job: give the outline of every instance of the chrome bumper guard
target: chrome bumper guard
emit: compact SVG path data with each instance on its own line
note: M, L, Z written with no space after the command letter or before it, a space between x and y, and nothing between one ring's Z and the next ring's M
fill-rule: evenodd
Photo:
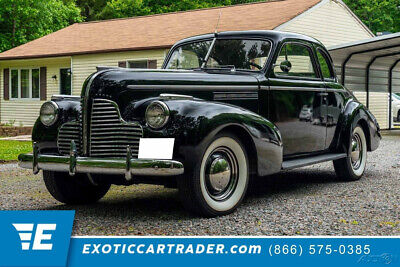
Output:
M184 167L182 163L178 161L172 160L144 159L132 159L131 154L131 150L129 146L127 148L127 155L126 159L122 158L103 158L81 157L77 156L76 144L71 140L70 156L45 155L38 153L38 148L36 144L33 145L33 154L20 154L18 158L20 168L33 169L34 174L36 174L41 170L68 172L72 177L76 173L106 174L119 175L125 175L125 179L129 181L134 176L172 176L184 174Z

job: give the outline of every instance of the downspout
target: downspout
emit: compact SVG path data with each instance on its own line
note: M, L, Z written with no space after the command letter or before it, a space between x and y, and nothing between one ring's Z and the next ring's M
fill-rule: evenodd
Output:
M70 56L70 61L71 77L71 95L74 95L74 90L73 86L74 82L73 81L74 77L73 64L73 56Z

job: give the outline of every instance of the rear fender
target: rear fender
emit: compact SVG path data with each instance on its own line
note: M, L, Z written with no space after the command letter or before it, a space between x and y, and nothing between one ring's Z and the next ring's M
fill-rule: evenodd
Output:
M379 126L376 119L370 111L362 104L357 101L350 101L346 106L345 110L336 129L340 129L337 140L338 140L337 149L341 152L349 153L347 148L350 146L351 134L356 126L359 125L363 128L367 141L368 151L372 151L376 150L379 144L381 138Z

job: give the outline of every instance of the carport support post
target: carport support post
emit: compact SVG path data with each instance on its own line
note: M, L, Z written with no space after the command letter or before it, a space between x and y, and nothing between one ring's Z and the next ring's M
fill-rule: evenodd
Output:
M392 101L393 77L393 73L394 69L400 61L400 59L399 59L390 67L389 74L389 83L388 81L389 87L389 130L392 129L392 122L393 118L392 113Z
M367 66L366 73L366 79L365 83L366 93L366 105L368 109L369 107L369 87L370 70L372 65L376 59L376 57L374 57L369 63Z
M378 58L382 56L376 56L368 63L366 71L366 79L365 83L366 93L366 105L368 109L369 107L369 95L370 75L371 67L376 60Z
M342 78L341 81L343 86L345 86L346 71L346 67L348 62L351 58L353 55L354 54L350 54L343 63L342 66L342 76L341 74Z

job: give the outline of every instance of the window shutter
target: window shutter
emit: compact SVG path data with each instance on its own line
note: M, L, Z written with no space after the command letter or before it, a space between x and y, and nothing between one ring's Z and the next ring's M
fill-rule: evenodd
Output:
M148 60L148 69L157 69L157 60Z
M45 67L40 67L40 100L47 100L47 68Z
M118 67L125 68L127 67L126 61L119 61L118 63Z
M9 87L9 69L4 69L3 72L4 85L3 90L4 96L4 100L9 100L9 90L10 92Z

